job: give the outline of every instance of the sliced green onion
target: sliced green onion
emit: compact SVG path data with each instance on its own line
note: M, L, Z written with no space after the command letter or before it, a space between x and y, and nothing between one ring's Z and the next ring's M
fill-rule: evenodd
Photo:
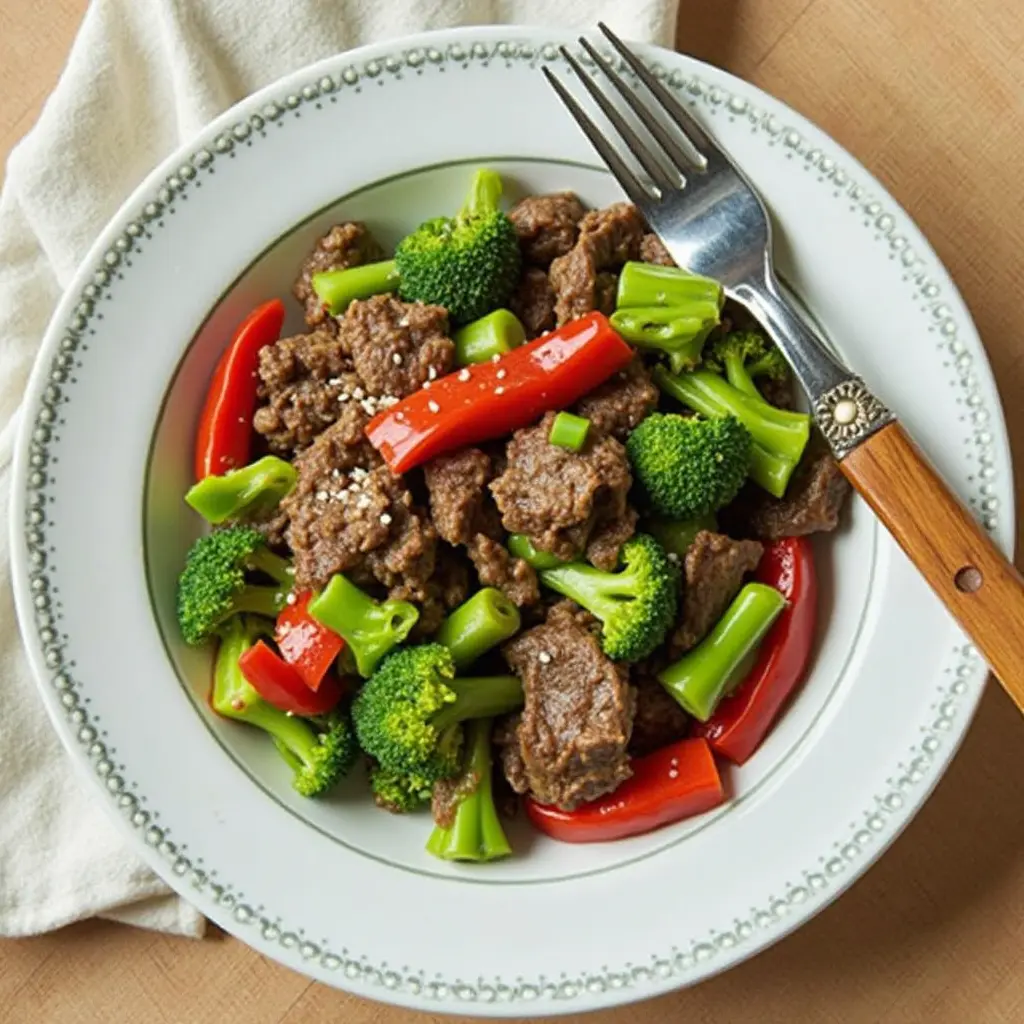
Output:
M563 411L558 413L553 422L549 435L549 443L578 452L582 449L585 443L590 425L590 420Z
M399 287L400 279L394 260L387 260L339 270L325 271L313 275L311 283L316 294L332 315L341 316L352 301L365 299L377 294L395 291Z
M502 356L523 344L527 335L522 324L508 309L498 309L458 329L453 336L456 365L463 366L487 362L497 356Z

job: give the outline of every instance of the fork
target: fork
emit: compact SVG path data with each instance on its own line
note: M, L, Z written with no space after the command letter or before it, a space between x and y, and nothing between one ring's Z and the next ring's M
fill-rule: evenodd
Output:
M549 68L543 67L544 75L632 202L638 207L679 266L720 282L726 294L758 319L787 360L809 400L812 414L844 473L968 635L1021 712L1024 705L1024 580L933 468L893 414L854 372L836 360L783 296L773 268L771 221L760 195L720 144L604 23L597 25L655 103L646 102L584 37L578 43L634 113L648 141L644 141L565 46L560 52L648 179L642 180ZM672 121L690 147L684 148L662 120Z

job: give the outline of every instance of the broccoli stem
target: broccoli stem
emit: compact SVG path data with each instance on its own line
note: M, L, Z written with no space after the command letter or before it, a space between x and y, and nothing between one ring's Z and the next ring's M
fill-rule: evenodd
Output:
M395 291L399 287L400 277L394 260L386 260L345 269L326 271L312 275L312 288L333 317L341 315L352 301L365 299L378 294Z
M294 573L292 563L287 559L276 554L264 545L252 552L246 559L246 564L251 571L261 572L273 579L282 587L290 589L293 583Z
M684 558L697 534L702 531L717 531L717 522L714 514L709 514L686 520L654 519L647 523L647 530L661 545L668 552L673 553L680 558Z
M685 711L704 723L710 718L722 698L741 680L744 668L749 670L749 658L786 605L786 598L775 588L759 583L748 583L742 589L710 633L694 648L657 675L658 680Z
M390 600L378 603L339 573L333 576L326 589L311 600L307 608L312 617L343 637L355 658L357 670L365 679L371 675L382 658L406 638L419 617L419 610L409 602Z
M638 348L667 355L673 372L682 372L699 364L706 337L719 323L719 311L716 303L700 301L687 306L674 306L618 309L610 318L610 324L624 339Z
M426 850L439 859L456 861L485 862L509 856L512 850L498 816L493 797L491 736L492 724L491 719L478 719L467 726L467 754L463 775L464 783L469 791L459 800L451 827L435 826L426 845Z
M248 585L239 592L232 601L230 610L227 614L232 616L245 613L258 615L270 618L276 618L285 607L287 595L287 590L279 587Z
M243 517L256 517L272 510L294 487L297 477L296 469L289 463L274 456L267 456L251 464L219 476L208 476L194 485L185 496L185 502L211 524L218 525L228 520Z
M472 180L468 194L459 215L461 217L475 217L485 215L498 210L503 189L501 177L498 173L488 169L480 169L475 174Z
M523 704L523 691L521 682L516 675L456 678L444 682L456 695L455 701L448 704L430 718L431 724L439 733L443 733L451 727L465 721L481 718L495 717L518 709Z
M626 572L609 573L584 562L563 563L552 569L542 571L541 578L544 585L577 603L604 621L614 614L621 600L633 599L636 592L636 581Z
M716 374L703 370L680 374L671 374L662 367L656 367L651 375L660 389L705 417L735 416L748 429L754 440L750 475L752 479L775 497L782 497L810 437L810 420L807 415L778 409L745 394Z
M565 563L552 554L537 549L526 535L520 534L511 534L508 539L507 548L514 557L519 558L537 570L552 569Z
M654 307L668 307L695 308L710 311L713 306L716 323L724 300L721 285L715 280L690 273L682 269L634 261L628 261L623 267L619 280L616 301L616 309Z
M461 327L452 336L455 346L455 363L462 367L490 361L507 353L523 344L526 336L522 323L508 309L498 309Z
M437 631L434 640L448 648L459 672L466 669L487 651L517 633L521 624L521 616L515 605L500 591L494 588L483 588L449 614Z
M725 355L724 362L727 380L733 387L759 402L765 402L755 384L752 376L745 365L742 353L736 352L730 352Z

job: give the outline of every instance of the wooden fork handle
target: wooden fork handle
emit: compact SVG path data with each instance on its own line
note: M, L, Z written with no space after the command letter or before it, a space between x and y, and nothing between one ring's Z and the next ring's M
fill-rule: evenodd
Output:
M842 458L839 466L961 625L1017 706L1024 712L1024 579L936 473L919 449L896 421L874 433Z

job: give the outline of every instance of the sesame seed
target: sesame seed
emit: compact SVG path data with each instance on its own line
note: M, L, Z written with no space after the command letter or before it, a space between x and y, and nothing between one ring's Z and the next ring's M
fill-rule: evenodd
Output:
M432 400L428 402L428 408L430 412L435 413L439 413L440 409L439 405L434 401Z
M392 354L392 363L396 366L402 366L402 357L400 353L396 352Z
M399 320L398 325L401 327L408 327L410 322L408 317L404 317Z
M679 774L678 770L674 769L670 769L668 773L668 777L673 780L677 778Z
M495 395L502 395L506 389L504 387L499 385L495 389Z
M369 415L374 415L376 408L375 404L369 399L364 399L360 404L362 409Z
M491 363L498 363L501 358L500 354L494 353L491 358Z
M469 380L471 376L469 369L464 368L459 372L458 376L458 380L465 382Z
M297 598L294 592L289 592L286 598L286 603L289 605L295 605Z
M339 479L341 474L339 469L336 468L332 470L331 476L335 479Z
M348 393L344 392L340 392L338 396L338 402L343 403L348 401L350 397Z
M541 664L548 665L553 661L552 656L549 652L545 651L541 651L538 655L538 659Z
M356 466L351 473L354 480L364 480L368 475L368 471L363 467Z
M395 414L395 419L400 422L404 420L405 417L403 412L401 410Z
M428 380L422 384L422 388L425 389L429 389L432 383Z
M399 402L399 399L395 396L389 394L378 399L378 405L383 408L390 408Z
M337 377L333 377L328 379L327 384L331 386L337 386L341 384L341 379Z
M368 508L371 504L369 496L363 493L359 498L357 502L357 509L363 509Z
M238 417L238 422L243 424L246 422L245 417Z
M392 520L392 516L388 513L385 512L380 515L380 523L385 526L391 525Z
M360 490L359 484L355 482L351 482L348 486L347 490L354 493Z
M365 397L365 393L361 387L357 386L352 390L352 396L357 400L361 400Z
M496 373L496 378L500 380L500 379L504 379L507 375L507 370L501 367Z
M328 499L328 492L321 490L316 493L316 499L321 502L326 502Z
M428 379L432 381L436 379L437 375L437 369L432 365L428 367Z

